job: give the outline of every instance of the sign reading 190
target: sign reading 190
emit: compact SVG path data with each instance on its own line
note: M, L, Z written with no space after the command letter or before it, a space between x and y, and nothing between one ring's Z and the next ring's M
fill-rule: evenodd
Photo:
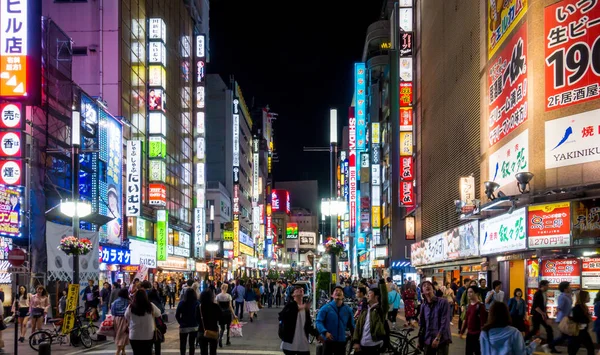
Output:
M600 76L600 37L596 39L591 48L584 42L578 42L574 44L566 50L563 48L557 50L545 59L548 66L554 66L554 87L559 88L565 86L565 80L568 80L568 85L572 85L579 81L588 71L590 67L597 76ZM570 73L566 73L565 66Z

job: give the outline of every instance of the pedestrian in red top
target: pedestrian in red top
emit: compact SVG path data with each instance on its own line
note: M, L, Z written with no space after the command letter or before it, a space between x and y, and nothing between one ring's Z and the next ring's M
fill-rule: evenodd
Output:
M462 337L466 330L467 331L466 342L466 346L465 355L481 355L481 351L479 339L481 331L487 320L487 312L484 305L480 300L478 291L476 286L470 286L466 291L469 302L466 313L465 319L459 333Z
M416 318L415 302L417 295L416 290L416 286L414 282L409 282L408 286L405 289L402 293L402 299L404 303L405 313L405 318L408 325L412 325L412 321L416 321L417 316Z

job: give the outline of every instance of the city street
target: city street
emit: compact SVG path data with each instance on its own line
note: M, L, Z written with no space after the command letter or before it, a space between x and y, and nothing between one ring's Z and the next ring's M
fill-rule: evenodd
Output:
M280 341L277 335L277 316L281 308L264 308L260 311L258 320L252 323L246 323L243 327L243 338L231 338L232 345L218 349L218 354L247 354L268 355L283 354L280 350ZM104 342L95 343L93 347L88 349L66 345L53 345L51 354L70 355L82 354L105 355L114 354L115 350L114 342L110 338ZM167 310L169 317L168 329L161 353L168 354L179 354L178 324L174 321L174 310ZM450 349L452 354L464 354L465 348L465 340L459 337L456 323L452 328L453 342ZM13 354L12 326L4 331L5 353ZM19 346L19 354L28 355L37 354L26 343ZM311 354L315 353L316 344L312 344L311 349ZM566 353L566 347L559 347L562 353ZM535 354L544 354L539 348ZM578 354L585 354L585 350L581 349ZM127 346L127 352L132 353L131 348ZM401 325L404 319L399 319ZM195 354L199 354L198 348Z

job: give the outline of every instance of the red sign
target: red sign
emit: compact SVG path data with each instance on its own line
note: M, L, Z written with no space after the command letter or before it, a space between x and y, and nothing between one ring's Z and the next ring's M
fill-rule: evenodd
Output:
M400 183L401 189L400 193L401 205L404 206L411 206L415 204L414 191L413 182L411 181L403 181L401 182Z
M19 267L19 266L23 265L26 259L26 253L22 250L23 249L15 248L8 253L8 260L10 264L14 267Z
M272 212L284 212L288 214L291 212L290 207L289 192L286 190L279 190L273 189L271 195Z
M571 283L571 286L580 286L581 266L579 259L549 259L541 261L541 275L542 279L548 280L551 287L555 287L563 281L567 281Z
M2 1L0 11L0 26L2 29L0 32L0 97L27 97L27 72L28 44L29 36L28 29L32 28L28 24L28 4L30 1L23 0L21 1Z
M491 64L488 75L489 103L488 102L489 118L488 124L489 132L489 145L491 146L498 142L517 128L527 119L527 34L527 27L525 23L515 34Z
M400 131L411 131L412 133L413 127L413 109L410 107L404 107L400 108Z
M163 184L151 183L153 184L149 184L149 204L152 205L161 206L165 206L166 204L166 188L164 184Z
M4 103L0 105L0 128L7 129L21 129L21 103Z
M533 248L554 247L559 247L570 246L570 238L571 208L569 202L529 206L528 210L528 238L529 246Z
M600 277L600 258L584 258L582 261L582 276L591 276Z
M400 107L408 107L412 106L413 100L413 83L411 82L401 82L400 84L399 93L399 97Z
M349 164L348 169L349 207L350 221L350 233L355 233L356 229L356 216L357 210L356 206L357 202L357 173L356 144L356 119L354 116L354 112L353 107L349 107L349 147L348 160Z
M0 162L0 184L11 185L21 185L22 177L22 164L20 160L5 160Z
M414 170L413 161L412 157L400 157L401 177L402 180L413 180L414 178Z
M600 33L600 5L597 1L563 0L545 8L544 12L545 64L545 83L546 111L564 107L599 98L600 92Z
M0 157L21 157L21 131L15 131L13 132L0 132Z

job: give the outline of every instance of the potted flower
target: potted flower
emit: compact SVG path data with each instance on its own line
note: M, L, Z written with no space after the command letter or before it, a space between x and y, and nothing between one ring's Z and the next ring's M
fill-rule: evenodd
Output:
M68 236L61 239L59 244L58 249L64 252L68 255L85 255L89 253L92 249L92 244L90 240L85 238L79 239L72 236Z
M341 254L344 249L344 244L340 241L334 238L330 237L324 244L326 254L333 254L337 256Z

